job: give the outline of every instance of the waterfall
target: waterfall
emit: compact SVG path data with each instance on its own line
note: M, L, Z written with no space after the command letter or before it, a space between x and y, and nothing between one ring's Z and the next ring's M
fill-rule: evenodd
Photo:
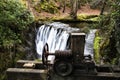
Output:
M65 50L67 47L67 42L69 37L69 33L72 32L80 30L77 28L73 28L69 27L69 25L58 22L55 22L50 24L44 25L42 25L37 32L36 41L35 40L36 44L36 51L38 54L38 58L41 59L43 48L43 47L47 42L49 47L49 52L53 52L54 54L55 50ZM49 55L48 60L53 60L54 58L54 56L50 56Z
M93 51L93 45L95 36L95 32L98 30L94 29L93 30L89 30L91 31L86 35L85 42L84 55L91 55L93 57L94 56Z
M41 59L43 48L43 47L47 42L49 47L49 52L50 52L54 53L56 49L57 50L66 50L69 42L68 41L69 37L69 33L74 32L80 30L77 28L73 28L69 27L69 25L58 22L54 22L49 24L45 25L47 24L41 26L37 32L36 41L35 40L36 44L36 51L38 54L38 58ZM96 29L92 29L94 30L90 30L90 31L86 36L86 38L85 41L86 39L84 51L84 55L91 55L93 58L93 44L95 35ZM52 60L53 62L54 56L50 56L49 55L48 60Z

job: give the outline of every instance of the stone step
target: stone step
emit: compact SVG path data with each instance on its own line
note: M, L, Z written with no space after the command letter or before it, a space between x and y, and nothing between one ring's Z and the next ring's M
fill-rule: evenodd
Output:
M116 65L96 65L96 67L99 73L100 72L111 72L120 73L120 67Z
M7 74L7 80L46 80L47 74L47 70L31 69L19 68L8 68L6 72Z

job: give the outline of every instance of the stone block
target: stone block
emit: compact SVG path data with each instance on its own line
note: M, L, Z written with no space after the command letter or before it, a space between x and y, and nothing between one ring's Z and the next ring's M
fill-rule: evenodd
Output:
M46 80L47 75L47 71L45 70L32 69L18 68L8 68L6 72L7 74L7 80Z

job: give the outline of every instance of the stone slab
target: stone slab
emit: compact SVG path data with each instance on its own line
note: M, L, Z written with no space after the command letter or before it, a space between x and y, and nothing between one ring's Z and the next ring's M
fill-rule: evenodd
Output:
M46 80L47 74L46 76L47 72L46 70L31 69L19 68L8 68L6 72L7 74L7 80Z
M51 79L49 80L120 80L120 74L118 73L113 74L115 73L98 73L97 75L85 74L80 73L82 74L71 74L70 76L64 77L59 76L52 72L51 75Z
M102 72L102 70L107 71L118 73L120 73L120 67L116 65L96 65L96 68L101 70ZM109 70L108 71L108 69L109 69ZM99 71L99 70L98 69L98 71Z

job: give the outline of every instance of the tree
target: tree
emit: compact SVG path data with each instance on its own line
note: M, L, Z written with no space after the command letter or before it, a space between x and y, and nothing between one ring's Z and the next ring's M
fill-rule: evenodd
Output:
M104 15L103 14L105 7L107 0L103 0L103 5L101 10L100 15Z
M78 9L82 8L81 7L80 0L78 0Z
M1 0L0 3L0 12L1 10L0 15L0 32L1 30L0 35L1 35L0 42L0 47L6 47L10 46L12 47L14 43L15 42L19 43L21 42L20 38L21 40L20 34L21 36L22 30L23 30L27 29L29 24L32 23L33 19L33 17L30 13L22 4L15 0Z
M117 63L120 67L120 13L119 15L120 11L120 1L118 0L116 0L116 2L114 7L115 11L114 9L115 17L115 22L116 20L115 26L116 24L115 29L115 35L116 45L115 45L117 52L117 60L118 62Z
M25 29L26 31L29 27L29 24L33 22L33 17L29 11L20 3L19 2L18 0L0 0L0 73L1 71L0 76L0 80L2 80L5 78L1 76L5 75L4 74L4 70L5 71L7 67L11 67L14 62L15 53L17 53L18 58L21 54L18 54L19 53L15 51L18 51L18 46L23 45L22 43L24 42L24 37Z
M103 34L103 30L105 35L104 39L106 39L101 42L105 43L100 45L102 46L100 51L104 51L102 53L105 58L105 61L113 64L117 64L120 63L119 59L120 61L120 13L119 15L120 11L120 4L119 0L109 0L105 0L105 3L103 4L103 8L106 2L107 1L107 5L105 6L109 6L110 4L110 7L109 7L111 11L110 12L108 15L102 15L102 22L101 29ZM103 13L103 10L105 9L101 10L101 13Z
M105 3L103 1L105 0L93 0L91 7L92 8L96 8L97 6L103 4L101 3Z
M66 8L66 1L64 0L60 0L60 7L59 5L60 9L63 8L62 12L64 13Z
M78 7L78 0L70 0L71 7L71 11L70 15L73 19L77 19L77 15Z
M63 0L63 14L65 12L66 6L66 2L67 1Z

